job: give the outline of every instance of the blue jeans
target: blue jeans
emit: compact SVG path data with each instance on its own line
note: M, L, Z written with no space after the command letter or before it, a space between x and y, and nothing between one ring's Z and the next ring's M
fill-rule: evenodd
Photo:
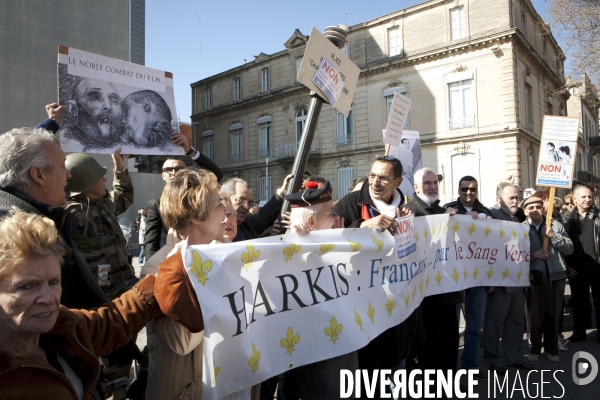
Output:
M479 353L481 345L481 331L483 326L486 302L486 286L465 289L465 314L466 328L464 334L464 347L461 359L461 367L465 369L479 369L478 363Z
M140 244L140 251L139 255L138 262L140 265L143 264L145 255L144 246L144 244Z

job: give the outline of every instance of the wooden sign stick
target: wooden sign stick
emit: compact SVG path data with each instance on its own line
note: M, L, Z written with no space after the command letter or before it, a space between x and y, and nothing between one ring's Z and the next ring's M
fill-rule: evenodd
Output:
M548 208L546 211L546 227L548 230L551 226L552 220L552 216L554 205L555 187L550 187L549 197L548 202ZM548 236L544 236L543 246L543 250L547 250L548 248L549 240Z
M385 154L383 155L388 156L390 149L390 144L386 144L385 147Z

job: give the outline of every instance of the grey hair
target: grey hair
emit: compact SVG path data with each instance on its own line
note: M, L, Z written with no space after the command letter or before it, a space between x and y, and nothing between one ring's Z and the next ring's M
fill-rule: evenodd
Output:
M247 182L240 178L229 178L221 187L221 195L225 194L228 198L229 197L235 194L235 186L237 183L241 183L242 185L248 189L250 189L250 187Z
M324 204L328 204L326 203L321 203L310 206L293 208L291 209L290 218L290 222L291 230L294 231L294 226L300 227L304 229L308 230L308 226L307 221L309 216L319 213L322 211Z
M11 187L21 191L27 191L32 183L29 173L30 169L36 167L46 171L52 169L52 164L49 150L46 144L51 143L59 145L55 135L44 129L22 128L15 128L0 136L0 187Z
M588 186L580 184L578 184L573 188L573 192L572 192L575 197L577 195L575 194L579 191L583 189L591 190Z
M427 167L425 167L416 171L413 176L413 181L418 184L422 185L424 176L430 173L437 174L433 170Z
M511 187L515 188L519 193L519 189L518 186L508 182L500 182L497 187L496 194L499 197L501 197L504 189L506 187Z

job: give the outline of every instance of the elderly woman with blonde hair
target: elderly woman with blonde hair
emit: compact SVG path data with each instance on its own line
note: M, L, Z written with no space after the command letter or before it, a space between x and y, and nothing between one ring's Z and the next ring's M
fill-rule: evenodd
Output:
M175 245L165 260L160 264L156 286L157 298L162 302L161 307L166 317L155 320L148 328L149 336L148 340L150 364L146 399L202 399L202 343L204 326L200 306L184 266L181 251L182 244L193 245L208 244L224 235L223 223L228 210L221 197L217 180L212 172L190 168L179 171L163 190L160 202L160 212L164 222L169 227L174 242L178 240L181 244ZM158 252L147 262L152 264L152 258L157 257ZM251 398L249 389L246 398Z
M54 222L43 216L25 213L14 208L7 217L0 221L0 336L0 396L3 400L12 399L91 399L95 395L94 388L100 376L99 356L104 356L126 343L154 316L160 315L160 310L153 295L154 275L141 280L135 287L118 298L94 310L72 310L60 305L61 289L61 266L65 252L58 242L58 235Z

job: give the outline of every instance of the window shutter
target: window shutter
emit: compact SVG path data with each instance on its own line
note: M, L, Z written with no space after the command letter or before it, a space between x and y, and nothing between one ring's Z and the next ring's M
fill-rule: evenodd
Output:
M351 167L338 168L338 199L343 198L348 193L351 182L354 177L354 167L350 166Z

